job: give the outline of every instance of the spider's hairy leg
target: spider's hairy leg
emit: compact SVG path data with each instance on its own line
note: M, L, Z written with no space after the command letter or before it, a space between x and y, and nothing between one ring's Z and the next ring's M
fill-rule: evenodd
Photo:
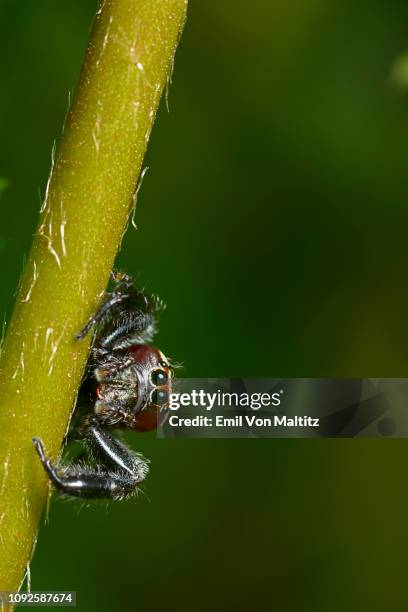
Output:
M139 310L125 309L112 321L108 323L102 333L98 335L96 342L98 347L108 352L112 350L116 351L132 344L140 344L149 343L153 338L156 331L156 321L153 315L149 312L143 312Z
M90 330L107 316L112 309L119 304L129 298L133 290L133 278L130 276L118 271L113 271L111 274L111 278L115 285L114 291L105 293L105 299L97 311L89 320L83 329L75 336L77 340L83 339Z
M118 292L106 293L107 298L105 302L101 305L97 312L91 317L85 326L75 337L78 340L82 340L92 328L105 318L113 308L122 302L129 298L129 295L124 293Z
M101 428L94 418L87 426L85 432L85 441L87 447L97 462L95 466L88 464L74 462L66 465L54 465L46 455L42 441L38 438L33 438L33 443L45 470L55 488L61 493L76 497L87 498L108 498L114 500L123 499L135 493L140 482L144 480L148 472L148 462L141 455L134 452L121 441Z
M91 317L86 325L76 336L77 341L83 339L92 328L98 325L98 330L96 338L96 346L101 350L122 348L122 339L133 337L137 343L150 342L155 332L155 323L156 317L163 306L162 302L155 296L149 296L142 290L135 288L131 277L121 272L113 272L112 277L115 284L113 291L106 293L104 300L95 314Z

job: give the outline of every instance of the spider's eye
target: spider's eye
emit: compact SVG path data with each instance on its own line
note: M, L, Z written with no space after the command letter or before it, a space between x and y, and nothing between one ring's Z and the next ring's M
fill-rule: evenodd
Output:
M151 402L156 405L160 406L168 402L168 395L167 391L159 389L155 389L151 395Z
M164 370L156 369L158 370L154 370L151 376L152 383L156 386L160 386L166 384L168 380L168 376L166 372Z

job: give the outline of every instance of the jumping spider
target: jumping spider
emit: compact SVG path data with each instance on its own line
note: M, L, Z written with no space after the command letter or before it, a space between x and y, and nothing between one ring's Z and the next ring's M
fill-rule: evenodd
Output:
M126 446L124 442L111 432L116 428L127 428L137 431L147 431L155 428L163 422L166 416L171 388L172 370L166 357L157 349L150 345L156 330L156 318L163 304L155 297L147 296L144 292L134 288L132 278L122 273L114 273L112 277L115 284L114 291L107 292L99 309L75 339L82 340L92 328L96 329L91 350L68 436L83 440L85 447L83 455L89 459L86 463L81 460L82 455L71 463L54 465L46 455L42 441L38 438L33 438L33 443L49 479L59 492L77 497L122 499L133 494L148 472L148 461Z

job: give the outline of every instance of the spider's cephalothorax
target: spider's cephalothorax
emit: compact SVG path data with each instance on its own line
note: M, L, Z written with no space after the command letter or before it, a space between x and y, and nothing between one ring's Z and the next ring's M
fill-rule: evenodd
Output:
M115 283L114 290L105 294L105 298L99 309L76 338L80 341L94 326L96 330L89 359L70 430L70 436L83 439L89 462L76 461L66 465L55 465L46 457L42 441L34 437L33 442L42 463L53 485L61 492L73 496L89 498L102 497L121 499L135 492L139 483L146 477L148 470L148 461L125 445L112 431L117 428L127 428L137 431L147 431L158 427L164 420L168 411L172 372L169 363L163 353L149 344L156 330L156 318L163 305L156 297L147 296L144 292L134 288L132 279L125 274L117 273L112 275Z

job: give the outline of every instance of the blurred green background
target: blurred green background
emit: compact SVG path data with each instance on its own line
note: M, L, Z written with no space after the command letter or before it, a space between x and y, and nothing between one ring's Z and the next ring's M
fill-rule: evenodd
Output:
M191 0L187 25L178 51L168 113L162 104L147 156L148 171L139 194L136 231L129 229L117 264L138 277L167 302L158 342L164 352L185 363L184 376L407 376L408 246L408 5L406 1L352 0L253 0ZM128 436L128 440L153 461L151 474L139 498L122 504L89 506L53 501L48 525L42 527L32 569L32 587L36 590L77 590L79 610L315 611L408 610L406 580L408 496L406 478L408 448L405 440L162 440L153 435ZM49 169L52 144L60 133L69 95L78 77L96 0L0 0L1 69L0 74L0 221L1 308L9 318L24 258L30 244Z

